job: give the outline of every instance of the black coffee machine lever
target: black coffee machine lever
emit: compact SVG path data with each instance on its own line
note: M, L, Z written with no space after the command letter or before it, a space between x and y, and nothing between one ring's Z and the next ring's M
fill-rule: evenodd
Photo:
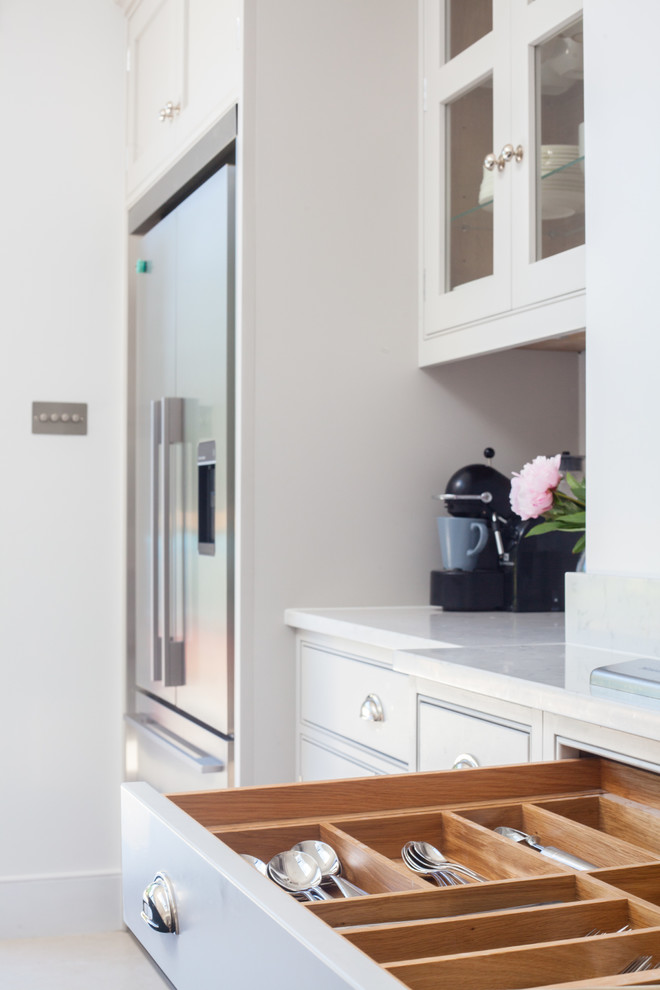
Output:
M499 519L496 512L492 512L491 525L498 557L502 562L505 552L503 539L499 524Z

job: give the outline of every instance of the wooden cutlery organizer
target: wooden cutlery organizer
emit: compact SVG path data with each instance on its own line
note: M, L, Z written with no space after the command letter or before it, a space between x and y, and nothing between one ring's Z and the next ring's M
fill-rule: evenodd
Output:
M344 973L356 956L339 949L347 942L368 957L344 983L317 981L317 986L385 987L401 985L417 990L448 986L471 990L558 986L611 987L660 983L660 778L651 773L595 757L551 763L252 788L169 796L170 800L223 848L219 870L272 915L279 904L286 917L282 926L319 957L341 956ZM368 892L365 896L299 903L232 854L249 854L265 861L303 839L321 839L337 850L344 877ZM413 873L402 861L401 849L408 840L424 840L487 879L439 888L432 880ZM592 863L595 868L577 871L493 831L503 824L538 836L541 845L558 847ZM621 972L641 955L651 957L645 972ZM179 904L180 935L185 934L184 905ZM132 925L128 912L127 921L151 952L142 931ZM234 986L259 986L254 976ZM177 985L176 977L156 958Z

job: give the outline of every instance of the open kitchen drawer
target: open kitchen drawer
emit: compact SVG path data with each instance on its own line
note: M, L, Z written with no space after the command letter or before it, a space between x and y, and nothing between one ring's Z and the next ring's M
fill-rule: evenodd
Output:
M598 757L548 763L251 788L166 796L141 783L124 785L122 812L125 921L178 990L285 988L388 990L404 987L423 990L445 986L473 990L571 986L584 987L660 984L660 776ZM343 865L343 876L368 892L365 896L302 903L260 874L238 854L248 853L264 861L304 839L323 839L335 848ZM424 839L487 879L442 888L407 869L400 854L404 842ZM501 824L539 835L541 844L568 851L592 865L577 871L493 831ZM156 931L143 916L143 898L148 884L150 905L144 911L156 925L156 909L175 932ZM647 955L655 968L622 974L628 963ZM168 918L167 896L174 906Z

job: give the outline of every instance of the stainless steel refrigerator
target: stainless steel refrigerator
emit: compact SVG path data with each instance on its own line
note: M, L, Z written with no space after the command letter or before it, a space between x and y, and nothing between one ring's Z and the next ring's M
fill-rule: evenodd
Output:
M232 784L233 756L234 412L234 165L223 166L145 233L139 242L134 283L135 295L133 445L131 492L133 529L129 543L129 563L134 569L129 581L129 695L127 719L127 775L148 781L161 790L214 787Z

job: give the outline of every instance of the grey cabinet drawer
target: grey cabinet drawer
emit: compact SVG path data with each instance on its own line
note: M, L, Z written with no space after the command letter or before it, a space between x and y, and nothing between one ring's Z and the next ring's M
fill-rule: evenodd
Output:
M500 719L477 711L470 711L433 701L420 701L418 708L418 767L420 771L451 769L462 754L473 757L477 766L491 766L527 762L530 758L530 727Z
M640 952L657 954L660 943L660 906L657 902L660 782L655 774L598 757L479 769L366 777L361 779L238 788L163 796L144 783L123 786L124 909L126 923L178 990L257 990L262 987L328 990L393 990L397 987L505 987L562 984L578 979L581 986L602 987ZM301 904L254 870L239 855L250 852L265 861L303 837L330 841L339 854L347 877L367 891L365 896ZM441 889L406 869L401 860L402 840L422 832L452 856L481 873L485 881ZM178 934L156 932L140 917L144 887L158 874L169 878L178 912ZM551 860L496 833L505 805L509 823L543 835L545 843L589 857L590 869L579 869ZM596 952L587 948L588 934L596 925L605 926Z
M308 986L318 990L346 990L350 987L368 987L372 990L395 990L400 984L288 895L258 873L205 828L145 783L134 783L122 787L122 834L124 921L178 990L255 990L267 987L282 990ZM165 875L171 884L178 914L179 934L155 932L141 917L143 891L157 874Z
M333 780L384 774L400 773L402 768L396 765L374 757L370 758L362 751L348 745L341 746L320 735L314 736L301 735L299 741L299 772L301 781L324 780Z
M351 656L302 643L300 654L300 717L302 721L319 727L406 764L408 757L409 725L408 680L406 675ZM377 715L380 708L381 718L367 719L368 714Z

